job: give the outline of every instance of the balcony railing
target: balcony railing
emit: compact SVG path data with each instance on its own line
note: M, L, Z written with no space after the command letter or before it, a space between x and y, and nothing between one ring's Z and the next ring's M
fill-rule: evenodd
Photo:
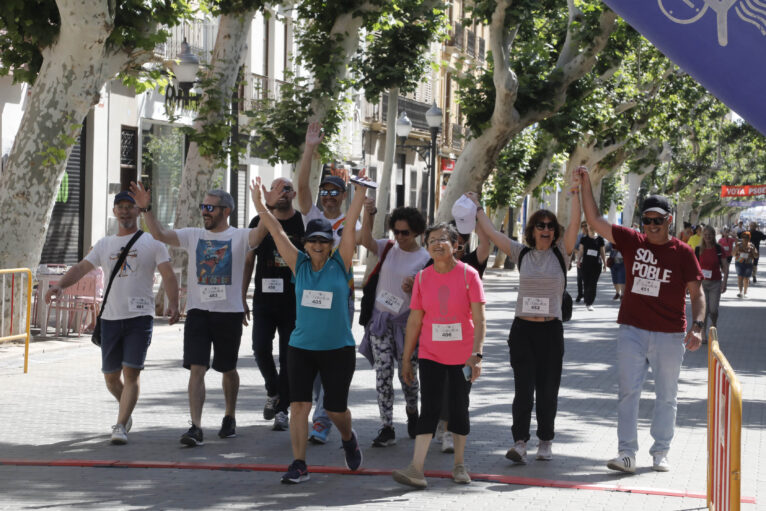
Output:
M476 45L476 36L474 31L468 30L467 33L467 42L466 53L472 57L476 57L476 51L475 47Z
M478 56L479 60L483 62L485 59L485 47L486 43L484 38L479 38L478 51Z
M464 36L465 28L459 23L455 22L453 26L454 36L454 46L458 48L462 51L464 47Z
M217 20L208 20L206 21L197 21L184 25L179 25L168 29L170 33L169 39L155 46L154 53L157 58L164 60L171 60L176 59L181 50L182 41L186 38L192 52L199 57L201 65L209 62L211 53L214 46L217 33L218 24Z
M398 99L398 107L399 111L406 111L408 118L411 120L413 128L420 130L428 131L429 129L425 115L426 111L432 108L430 104L417 101L400 96ZM381 116L384 123L387 121L387 112L388 94L383 94L382 99Z

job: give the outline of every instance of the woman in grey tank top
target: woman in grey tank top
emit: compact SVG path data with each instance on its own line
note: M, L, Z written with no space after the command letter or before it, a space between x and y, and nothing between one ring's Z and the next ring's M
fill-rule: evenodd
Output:
M515 314L508 341L515 391L512 408L513 421L512 430L514 445L506 452L506 457L516 463L526 464L532 410L535 406L534 397L537 396L536 411L539 444L536 459L549 461L552 457L552 443L564 352L563 328L561 308L566 279L564 269L569 267L568 259L574 248L580 224L581 212L579 193L579 178L575 178L569 190L571 201L569 224L564 233L554 213L547 210L539 210L531 216L524 231L524 244L515 241L495 229L480 205L476 194L471 192L465 195L477 204L477 222L499 249L519 266L519 286Z

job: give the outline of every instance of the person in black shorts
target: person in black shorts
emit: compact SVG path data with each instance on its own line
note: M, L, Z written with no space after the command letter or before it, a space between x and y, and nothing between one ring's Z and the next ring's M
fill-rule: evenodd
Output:
M260 216L255 216L248 226L256 230L257 248L247 254L243 279L242 296L246 309L245 326L251 314L247 307L246 295L255 266L255 284L252 313L253 317L252 346L255 359L265 383L267 395L262 417L266 420L274 420L273 431L283 431L288 428L289 386L287 363L287 346L295 324L296 309L294 285L290 268L278 252L273 239L264 224L260 222ZM270 194L266 206L280 223L284 231L293 244L299 245L304 233L303 216L293 208L292 203L296 191L288 178L279 178L272 181ZM274 335L279 332L279 372L276 367L272 353Z

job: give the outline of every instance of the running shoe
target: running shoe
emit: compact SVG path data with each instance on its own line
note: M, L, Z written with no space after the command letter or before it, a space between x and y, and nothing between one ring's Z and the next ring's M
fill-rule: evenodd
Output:
M445 430L443 434L442 438L441 453L454 453L454 441L452 433L449 431Z
M125 428L126 432L130 432L133 423L132 416L130 416L127 421L125 425Z
M183 434L180 440L181 443L190 447L192 447L204 445L203 437L203 433L201 429L192 423L188 431Z
M607 462L607 467L612 470L628 473L635 473L636 469L635 464L635 457L624 453L620 453L617 457L612 459Z
M267 398L263 410L263 414L264 420L271 420L275 418L276 412L276 407L279 401L279 395L273 396L267 396Z
M127 444L128 439L126 429L122 424L117 424L112 426L111 443L115 445L123 445Z
M464 464L458 464L453 467L452 476L454 482L460 484L469 484L471 481L470 477Z
M670 465L667 458L667 454L654 454L653 457L653 461L652 470L659 472L666 472L670 471Z
M342 441L342 447L344 451L345 459L345 463L348 469L354 471L358 469L361 465L363 460L362 452L359 446L356 432L352 428L352 438L347 441Z
M394 470L392 472L392 477L396 482L419 489L425 489L427 485L423 472L418 470L410 463L406 468Z
M379 431L378 436L373 440L372 445L374 447L383 447L392 446L396 444L395 432L393 427L389 426L383 426Z
M235 432L236 425L236 421L234 417L227 415L225 415L222 420L222 424L217 436L221 438L231 438L236 437L236 430Z
M281 411L276 413L274 420L274 424L272 430L275 431L284 431L288 430L289 426L289 421L288 414Z
M281 481L284 484L297 484L309 480L310 478L305 461L295 459L290 465L286 473L282 476Z
M552 459L552 441L542 441L542 439L539 443L538 450L536 455L536 459L539 460L548 461Z
M329 435L330 427L329 425L325 425L319 421L315 421L313 425L308 439L311 443L321 445L325 444Z
M525 464L527 463L527 459L526 442L521 440L515 442L513 446L508 450L505 456L508 459L516 463Z

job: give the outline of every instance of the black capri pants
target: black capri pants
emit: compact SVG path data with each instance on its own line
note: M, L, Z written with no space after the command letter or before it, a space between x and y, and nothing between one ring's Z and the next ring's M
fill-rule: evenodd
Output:
M324 391L323 405L326 411L342 413L348 409L348 398L350 385L355 371L356 357L356 346L347 346L332 350L308 350L288 345L288 376L291 402L313 402L313 383L318 372Z
M448 422L447 430L455 434L467 436L470 432L469 411L469 395L472 384L465 379L463 372L464 365L445 365L429 359L419 358L419 370L421 401L421 409L417 424L416 434L434 434L442 411L442 403L447 395L448 409L447 418Z

